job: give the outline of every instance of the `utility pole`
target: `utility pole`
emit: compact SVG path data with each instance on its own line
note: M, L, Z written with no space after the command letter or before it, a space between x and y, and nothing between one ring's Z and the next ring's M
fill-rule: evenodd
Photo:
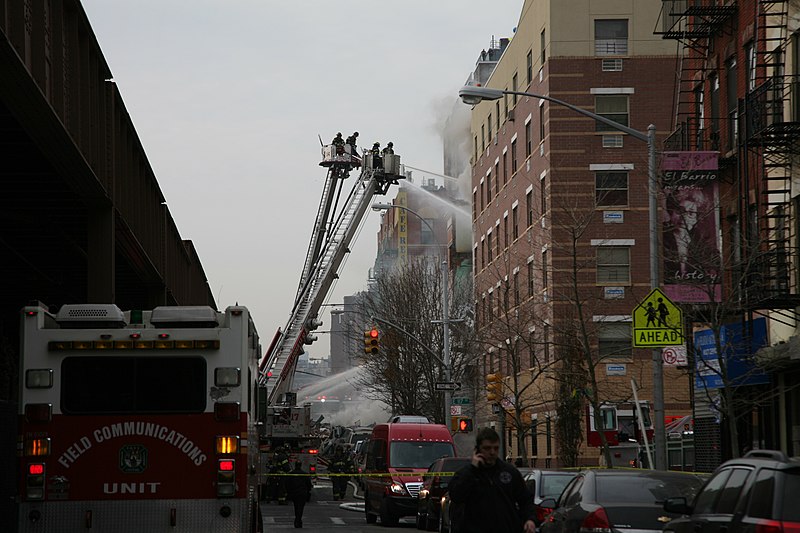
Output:
M441 264L442 278L442 314L443 336L442 360L444 369L446 382L451 382L450 355L449 321L449 276L447 258L445 257ZM450 416L451 392L449 389L444 391L444 424L449 425Z

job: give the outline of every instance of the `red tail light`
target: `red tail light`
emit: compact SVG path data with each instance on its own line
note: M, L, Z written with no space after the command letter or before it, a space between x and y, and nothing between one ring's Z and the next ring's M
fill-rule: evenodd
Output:
M757 533L800 533L800 523L794 522L784 522L777 520L772 520L764 519L756 521L754 532Z
M219 470L222 471L233 471L234 469L234 461L232 460L220 460L219 463Z
M552 513L553 509L548 507L536 506L536 519L538 523L543 523L549 514Z
M315 465L311 465L310 468L310 473L315 473L316 471L316 467Z
M601 507L592 512L584 518L580 528L580 533L613 533L605 510Z
M28 473L31 475L40 475L44 473L44 464L35 463L33 464L29 464L28 469Z
M318 450L316 449L309 449L308 452L310 454L315 455L313 454L318 454Z

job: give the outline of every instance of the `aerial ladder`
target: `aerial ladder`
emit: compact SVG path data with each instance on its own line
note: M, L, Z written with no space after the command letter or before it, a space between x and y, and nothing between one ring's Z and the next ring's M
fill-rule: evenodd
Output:
M285 327L277 332L259 366L259 384L268 406L294 406L297 396L291 392L298 357L304 352L304 346L316 340L312 332L322 324L318 317L318 313L335 279L357 230L375 194L386 194L390 186L402 179L399 156L392 153L376 155L369 151L359 155L352 144L331 144L322 146L322 160L319 164L328 170L311 238L290 317ZM353 171L361 171L342 201L346 180Z

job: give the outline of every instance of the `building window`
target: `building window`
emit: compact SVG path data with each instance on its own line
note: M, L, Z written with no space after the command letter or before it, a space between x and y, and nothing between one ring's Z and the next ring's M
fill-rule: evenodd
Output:
M730 150L736 147L737 143L738 125L738 109L737 86L737 63L735 58L731 58L726 64L726 93L728 117L727 148Z
M495 163L494 169L495 181L496 191L496 195L499 195L500 189L500 178L499 165L499 161Z
M598 351L600 359L611 357L626 358L630 358L632 354L631 324L627 322L615 322L613 323L601 323L598 332Z
M531 450L533 458L538 456L538 444L537 423L537 419L533 418L531 425L532 446Z
M502 177L503 175L503 183L504 187L507 182L507 152L504 152L502 158L503 172Z
M492 234L493 233L488 233L486 239L486 243L488 254L488 261L490 264L493 260Z
M601 19L595 21L595 54L599 56L614 55L626 55L628 52L628 19Z
M541 214L543 217L546 213L547 209L546 182L545 179L543 176L540 180L540 196Z
M527 227L530 227L533 223L534 216L533 215L532 192L532 190L526 193L526 199Z
M477 161L478 157L478 139L477 134L474 138L474 160Z
M694 112L697 129L695 133L696 137L692 145L697 150L701 150L703 145L702 141L703 136L705 112L704 107L704 86L701 84L694 89L694 104L695 108Z
M498 99L495 103L496 104L495 115L497 117L497 121L498 133L499 135L500 124L501 124L500 103Z
M484 269L486 265L485 260L485 241L481 239L481 265Z
M518 89L518 75L519 74L515 73L512 78L512 91L517 93ZM518 100L518 96L517 94L513 94L512 98L513 106L516 106Z
M710 104L711 106L710 113L711 111L711 134L712 144L711 149L714 150L718 149L719 132L720 126L719 122L720 104L720 99L719 92L720 86L719 77L714 73L709 76L711 100Z
M473 219L474 221L477 220L477 190L473 190L473 200L472 198L473 207L472 205Z
M506 119L508 119L509 115L508 94L504 93L503 97L504 107L504 111ZM507 86L505 90L508 90Z
M755 89L756 77L756 57L754 44L752 41L745 45L744 51L745 61L745 67L747 79L747 91L750 92Z
M629 97L626 95L597 95L595 98L595 110L596 114L628 127L629 116L628 103ZM596 131L601 132L611 131L618 132L614 128L599 121L596 121Z
M493 322L494 318L494 303L493 292L488 293L488 309L489 323Z
M532 296L534 292L534 276L533 261L527 263L527 270L528 296Z
M505 216L503 220L504 245L507 249L508 248L509 242L508 219L507 215Z
M552 455L552 435L551 420L550 416L546 416L546 427L545 431L546 435L546 454L548 457Z
M486 149L486 148L485 125L481 125L481 153L483 153Z
M501 248L500 229L499 222L498 222L495 227L496 239L495 237L496 245L496 256L500 258L501 252Z
M626 246L597 246L596 282L600 284L619 283L626 283L630 281L630 249Z
M514 302L514 306L518 306L520 302L519 280L518 271L513 273L513 279Z
M616 409L612 407L600 407L600 417L601 427L596 429L597 431L606 430L613 430L617 429ZM593 416L592 421L592 425L595 425L595 421Z
M526 158L531 156L532 151L532 124L529 120L525 125L525 146Z
M481 213L485 208L485 183L482 181L480 184L480 207Z
M532 50L529 50L526 60L526 77L528 87L531 83L533 78L532 69L533 71L532 56Z
M506 313L509 309L509 287L507 282L506 282L504 287L503 296L503 308ZM511 362L509 359L509 366L511 366Z
M435 219L430 218L421 219L427 223L422 223L420 229L420 238L421 244L426 244L428 245L436 243L435 236L433 232L433 228L435 223Z
M550 325L545 323L543 334L543 362L545 366L549 365L550 359L550 346L549 342L550 330Z
M545 135L545 127L544 104L539 106L539 142L543 142Z
M486 186L487 200L487 204L491 203L493 197L492 192L492 178L491 171L486 174Z
M628 206L628 173L619 171L598 171L595 175L595 196L596 206L603 207L623 207Z
M541 53L540 60L542 65L544 65L546 61L546 30L543 29L540 34L540 55Z
M516 206L512 208L512 222L513 240L516 240L519 236L518 210Z
M490 144L493 138L492 120L492 116L490 112L487 117L487 122L488 140Z
M511 147L511 154L512 172L512 176L516 173L517 169L517 157L516 140L515 138L512 142Z

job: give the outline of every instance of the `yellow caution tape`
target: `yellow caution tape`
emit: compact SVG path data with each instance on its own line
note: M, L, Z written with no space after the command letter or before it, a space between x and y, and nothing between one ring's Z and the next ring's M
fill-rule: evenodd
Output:
M405 477L447 476L453 476L455 472L432 472L410 473L406 472L396 473L366 473L358 474L354 473L350 474L346 473L331 473L324 472L320 473L304 473L300 474L290 473L276 473L264 474L265 477L330 477L337 476L360 477L396 477L400 476Z

